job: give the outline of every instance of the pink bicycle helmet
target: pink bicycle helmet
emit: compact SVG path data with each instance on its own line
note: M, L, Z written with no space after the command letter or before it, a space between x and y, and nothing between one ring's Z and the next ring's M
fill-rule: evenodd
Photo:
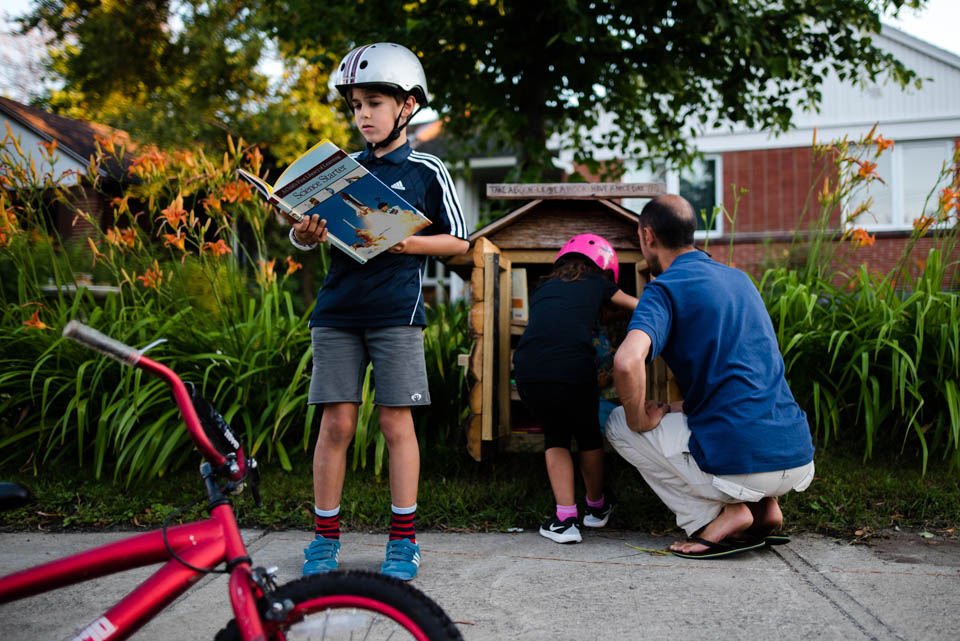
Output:
M570 253L579 253L589 258L603 270L609 269L613 271L615 282L619 279L619 265L615 250L607 240L599 235L587 233L574 236L561 248L554 261L555 262L564 255Z

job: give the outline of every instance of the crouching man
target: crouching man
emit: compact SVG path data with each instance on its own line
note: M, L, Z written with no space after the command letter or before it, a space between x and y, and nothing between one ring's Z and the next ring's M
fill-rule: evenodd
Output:
M797 405L784 377L784 364L768 312L759 293L747 274L714 261L694 247L695 214L689 202L677 195L656 198L644 207L639 220L641 250L655 279L645 287L614 362L615 385L623 405L611 414L606 427L607 438L622 457L635 466L652 489L676 515L677 523L689 537L669 547L674 555L696 558L716 558L789 540L772 533L783 524L777 498L791 490L804 491L814 477L813 447L806 415ZM684 397L681 409L646 400L646 363L662 354Z

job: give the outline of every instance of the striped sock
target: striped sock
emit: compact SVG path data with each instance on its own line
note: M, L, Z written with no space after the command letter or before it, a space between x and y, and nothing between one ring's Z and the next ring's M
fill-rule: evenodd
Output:
M408 539L413 543L416 543L414 520L417 507L415 503L413 506L404 508L391 505L392 516L391 517L391 525L389 535L389 540Z
M339 540L340 536L340 504L332 510L324 510L314 507L315 519L315 537L323 537L331 539Z

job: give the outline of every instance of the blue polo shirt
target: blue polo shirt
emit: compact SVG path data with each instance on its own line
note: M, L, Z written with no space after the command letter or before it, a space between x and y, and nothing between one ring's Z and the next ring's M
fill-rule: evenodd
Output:
M691 435L688 449L701 469L709 473L726 475L776 471L805 465L813 459L813 447L806 415L795 401L784 376L784 366L770 317L758 290L748 276L740 270L717 263L701 252L695 251L679 255L661 275L645 286L627 330L642 329L652 340L650 359L661 354L673 373L683 397Z
M332 250L330 267L318 295L309 323L310 327L382 327L407 325L426 326L426 320L421 287L427 256L383 252L362 265L338 250ZM406 144L381 157L376 157L369 145L365 151L351 155L364 167L430 219L433 223L416 234L421 235L449 234L466 240L468 234L454 184L442 161L432 155L414 151Z

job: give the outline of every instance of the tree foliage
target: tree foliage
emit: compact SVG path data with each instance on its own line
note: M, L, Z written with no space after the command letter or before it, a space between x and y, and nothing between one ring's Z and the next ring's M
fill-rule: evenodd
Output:
M916 80L915 74L872 43L871 36L880 32L880 16L888 7L921 7L926 0L627 0L568 0L548 3L517 0L360 0L356 3L332 3L317 11L309 0L280 0L266 3L277 37L295 47L319 48L316 65L332 65L354 45L390 40L407 45L421 56L436 106L448 119L447 130L455 140L504 143L516 147L527 178L538 176L548 164L547 140L553 134L563 134L563 144L575 150L579 161L588 161L596 144L612 150L621 157L664 156L680 162L691 158L690 137L706 127L728 127L736 123L780 133L789 128L796 108L816 108L821 99L820 86L830 71L845 80L872 81L885 77L902 84Z
M260 22L256 3L227 0L143 0L138 2L101 0L47 0L35 3L33 11L20 21L24 32L37 26L50 34L48 72L63 85L43 98L43 105L67 116L99 121L131 132L138 141L174 146L197 142L221 146L226 133L267 144L280 159L292 159L320 136L345 141L346 129L341 116L327 106L327 77L295 57L286 60L284 77L276 83L258 68L271 44Z

